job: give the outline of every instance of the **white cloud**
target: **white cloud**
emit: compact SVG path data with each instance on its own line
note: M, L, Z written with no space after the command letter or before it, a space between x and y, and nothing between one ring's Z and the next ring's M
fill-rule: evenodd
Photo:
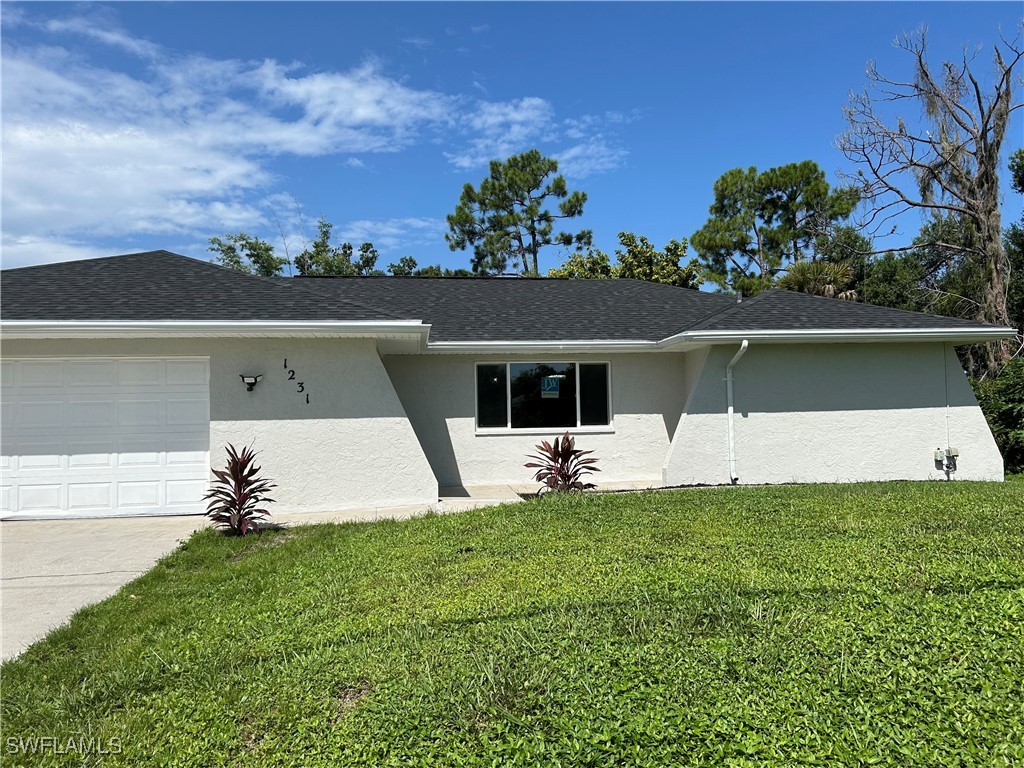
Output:
M448 230L445 220L428 217L405 217L380 220L360 220L352 221L336 229L337 239L355 244L371 242L383 253L410 246L435 244L439 246L444 245L443 234Z
M434 44L433 40L420 37L410 37L408 38L403 38L402 42L420 50L425 50L431 48Z
M89 237L116 237L131 234L202 234L251 228L263 221L258 203L250 201L253 193L264 195L277 180L266 169L266 160L279 155L320 156L344 152L393 152L411 144L422 130L432 131L448 122L457 97L411 88L383 75L375 64L369 62L345 72L304 73L273 61L251 63L194 56L174 57L120 32L93 28L84 17L47 23L42 27L53 34L75 33L150 58L146 74L135 76L96 66L60 46L20 47L8 44L4 54L3 187L4 232L21 254L35 242L69 243L60 254ZM38 261L50 260L55 254L40 249Z
M612 171L622 166L628 153L625 149L609 144L602 135L598 134L555 155L559 163L559 171L569 177L582 178L595 174Z
M113 255L109 249L69 239L36 237L28 235L14 236L4 231L2 239L2 257L0 265L4 269L28 266L41 263L58 262L100 257Z
M110 19L91 19L80 16L66 19L53 19L45 22L44 27L47 31L55 33L75 33L114 47L120 48L134 55L144 58L154 58L158 56L160 51L159 47L148 41L132 37L123 30L110 23Z
M468 147L459 152L445 154L451 163L461 170L483 165L493 159L504 158L540 141L552 138L551 131L555 112L550 103L538 97L525 97L520 99L506 102L480 102L475 111L469 116L468 127L477 136L470 140Z
M348 168L366 168L366 153L401 151L415 145L437 144L453 167L464 171L536 146L560 158L566 172L579 176L618 168L626 154L600 128L616 122L615 114L556 120L553 104L537 96L494 102L415 87L387 75L374 59L343 71L310 71L301 64L216 58L172 52L120 29L112 12L103 10L43 21L19 8L4 15L3 100L3 238L5 263L81 258L111 251L90 244L102 238L119 244L139 235L167 236L168 241L201 242L212 233L266 228L268 216L287 241L300 240L311 227L295 198L279 194L286 181L269 171L271 161L281 156L334 157ZM444 221L407 217L352 222L342 231L352 241L371 240L383 249L443 241ZM96 63L82 51L57 44L85 39L136 57L138 66L126 70ZM24 44L11 31L26 27L45 43ZM559 154L553 150L569 140L575 144Z
M628 114L616 111L607 111L602 114L587 114L574 118L565 119L562 123L565 127L565 135L572 139L581 139L593 134L603 126L630 124L642 118L639 110L634 110Z

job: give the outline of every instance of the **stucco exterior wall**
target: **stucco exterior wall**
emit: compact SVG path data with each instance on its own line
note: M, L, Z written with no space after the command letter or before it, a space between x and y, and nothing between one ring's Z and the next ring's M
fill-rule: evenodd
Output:
M905 344L836 344L774 345L753 343L734 368L736 468L740 483L833 482L910 479L915 480L946 479L932 457L935 449L953 446L961 451L954 479L1002 480L1003 461L952 347L939 343ZM739 345L713 347L681 417L664 469L665 485L729 483L725 371Z
M210 462L222 467L226 443L256 445L265 474L276 482L272 512L307 512L437 503L437 483L371 339L196 339L143 340L113 339L105 340L3 340L3 357L140 356L208 356L210 360ZM263 374L263 380L249 393L239 378L239 374ZM295 370L295 379L289 379L289 370Z
M590 479L599 485L620 482L661 485L664 460L686 396L689 356L681 353L638 353L600 356L566 354L522 356L408 355L385 356L384 363L441 487L496 484L531 485L533 472L523 467L538 441L555 437L561 431L553 429L539 433L478 433L475 424L475 364L485 362L610 362L611 370L612 427L575 429L578 447L593 450L602 471ZM696 369L688 377L696 381Z

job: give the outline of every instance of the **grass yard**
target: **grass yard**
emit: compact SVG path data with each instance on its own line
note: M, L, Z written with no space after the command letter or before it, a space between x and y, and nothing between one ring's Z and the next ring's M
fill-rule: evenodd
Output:
M151 571L2 668L3 765L347 766L1024 765L1024 477L1001 484L950 483L715 489L542 500L444 517L339 526L312 526L237 540L202 531ZM45 736L120 739L120 753L100 756L11 754L11 739Z

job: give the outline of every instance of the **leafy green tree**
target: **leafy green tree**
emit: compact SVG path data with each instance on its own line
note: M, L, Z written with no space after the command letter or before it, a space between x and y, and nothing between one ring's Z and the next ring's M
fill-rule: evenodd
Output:
M477 276L469 270L460 268L453 270L449 268L442 268L440 264L419 267L417 261L411 256L401 257L400 262L389 264L388 271L391 275L403 277L472 277Z
M714 184L714 201L709 210L710 216L705 225L692 236L691 242L704 269L705 277L723 290L748 295L760 293L774 285L776 278L793 263L814 255L816 246L831 227L851 214L857 202L856 195L848 189L831 190L822 170L812 160L772 168L760 173L755 167L733 169L722 175Z
M559 267L549 270L548 276L554 278L593 279L609 279L617 276L617 269L611 265L608 254L598 249L589 248L585 250L579 249L572 253L569 258Z
M616 277L648 281L689 288L698 288L703 279L700 267L692 258L685 266L681 263L687 252L687 239L669 241L663 251L656 250L647 238L628 232L620 232L618 236L621 248L616 250L617 264L615 270Z
M924 311L926 302L920 285L924 277L924 271L918 259L912 253L894 253L890 252L872 260L866 264L866 273L864 279L860 282L859 295L865 303L910 311Z
M912 253L921 265L923 272L921 287L928 297L926 310L938 314L955 317L970 318L977 317L985 290L985 278L982 266L977 260L970 258L969 252L962 247L963 242L972 240L975 234L969 224L948 214L934 217L923 225L914 242L915 247Z
M1008 313L1021 338L1021 342L1024 343L1024 212L1019 222L1012 224L1004 234L1004 246L1010 266L1010 276L1007 294ZM1018 149L1011 156L1009 164L1012 188L1020 194L1024 195L1024 149Z
M1024 215L1020 223L1016 223L1007 229L1004 238L1005 247L1010 264L1011 276L1008 287L1007 299L1008 310L1013 326L1017 328L1019 336L1024 337Z
M221 265L244 273L270 277L279 275L283 267L288 264L288 260L275 255L273 245L267 242L243 233L209 238L210 246L208 250L217 254L215 261Z
M383 271L376 269L376 262L379 256L372 243L367 242L360 245L357 257L351 243L343 243L338 246L330 244L333 224L323 219L317 221L318 235L295 259L295 265L300 275L307 276L369 276L384 275Z
M548 276L558 278L594 279L617 278L632 279L697 289L701 281L701 270L692 258L686 265L681 264L687 249L686 240L671 240L663 251L659 251L644 237L628 232L619 232L618 237L621 248L615 250L616 263L611 265L609 255L595 248L577 250L560 267L549 270Z
M970 242L976 235L970 223L950 214L935 216L923 225L913 244L914 248L906 254L916 261L920 274L917 285L922 304L922 310L930 313L975 320L981 311L987 287L987 282L983 264L971 256L969 250L962 248L963 242ZM991 349L988 345L976 344L957 348L957 353L965 369L973 376L982 376L991 371Z
M975 392L1003 457L1005 470L1009 473L1024 472L1024 359L1014 359L1005 366L997 377L975 383Z
M543 247L557 243L567 246L589 247L592 239L590 231L554 233L554 221L581 216L587 197L583 191L569 192L564 176L556 175L559 166L556 160L542 156L536 149L502 160L491 161L489 176L476 188L467 182L455 211L447 217L450 232L444 236L452 251L473 248L472 268L475 273L504 273L510 264L524 275L539 275L539 253ZM558 200L557 212L552 212L547 206Z
M1011 155L1008 166L1011 174L1011 185L1014 190L1020 194L1024 194L1024 149L1018 149Z
M414 275L418 266L417 261L411 256L400 257L397 263L388 264L388 272L393 276L405 277Z
M894 217L911 210L954 219L962 234L951 245L977 264L985 286L973 318L1003 326L1010 322L1006 297L1011 268L1003 245L998 178L1001 151L1012 113L1024 105L1013 102L1012 92L1019 79L1017 68L1024 54L1016 40L994 46L994 74L988 81L976 71L975 56L964 47L962 57L933 68L928 59L924 28L897 40L897 44L911 59L912 74L891 78L880 74L872 63L868 69L868 89L854 94L845 110L848 126L837 146L856 167L856 172L845 174L862 195L868 225L885 226ZM1011 342L988 345L986 367L991 373L1015 351Z

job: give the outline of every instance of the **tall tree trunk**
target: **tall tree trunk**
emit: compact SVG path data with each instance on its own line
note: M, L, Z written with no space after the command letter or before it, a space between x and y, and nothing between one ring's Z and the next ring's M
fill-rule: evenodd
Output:
M1009 261L1002 242L1001 217L998 205L990 207L981 227L981 233L984 249L984 263L986 282L982 303L980 320L995 325L1006 327L1012 326L1007 303L1007 292L1009 277ZM1002 340L987 345L986 367L990 373L994 373L1013 356L1013 345L1011 340Z

